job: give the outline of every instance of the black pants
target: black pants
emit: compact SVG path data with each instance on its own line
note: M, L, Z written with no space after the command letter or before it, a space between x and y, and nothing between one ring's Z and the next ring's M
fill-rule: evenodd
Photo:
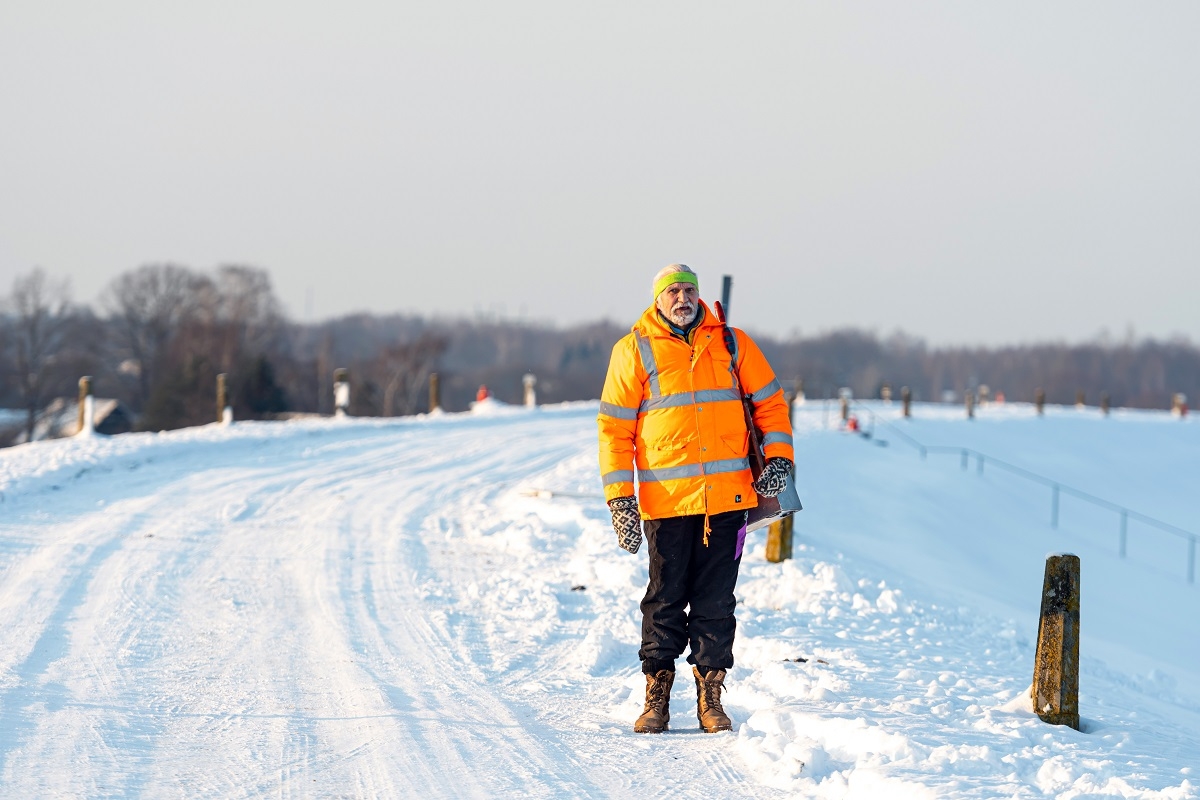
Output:
M690 645L689 663L711 669L727 669L733 666L732 648L736 627L734 590L740 564L740 552L735 559L739 530L745 525L745 511L733 511L709 517L710 534L708 546L704 544L704 515L694 515L645 521L644 527L649 553L649 584L641 606L643 643L639 653L644 672L651 674L661 669L673 669L675 659Z

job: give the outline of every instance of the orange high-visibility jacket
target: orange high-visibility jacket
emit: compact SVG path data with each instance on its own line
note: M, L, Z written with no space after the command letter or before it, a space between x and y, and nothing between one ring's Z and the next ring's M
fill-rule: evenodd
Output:
M794 459L791 423L782 388L758 346L742 330L734 329L740 386L736 385L729 351L724 340L723 325L702 301L703 318L691 333L691 344L674 335L652 304L630 331L614 346L600 404L599 425L599 459L606 500L635 494L634 471L636 465L642 519L718 513L757 506L748 459L748 435L740 397L748 394L753 401L755 425L762 431L765 455Z

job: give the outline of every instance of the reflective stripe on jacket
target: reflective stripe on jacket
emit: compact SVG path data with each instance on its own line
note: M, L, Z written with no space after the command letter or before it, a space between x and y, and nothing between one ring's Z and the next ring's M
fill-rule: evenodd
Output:
M748 459L748 436L740 398L745 393L753 399L755 424L762 432L766 457L781 456L794 460L791 426L782 388L758 346L743 332L734 328L740 386L735 386L732 359L724 341L723 326L701 301L703 318L692 332L690 344L672 333L652 305L627 334L614 346L601 399L599 417L599 459L606 500L633 494L636 467L640 510L644 520L696 514L714 514L757 506Z

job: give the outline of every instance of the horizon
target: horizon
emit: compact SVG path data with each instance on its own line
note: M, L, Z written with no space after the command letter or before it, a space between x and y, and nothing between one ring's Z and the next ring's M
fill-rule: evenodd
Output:
M1179 333L1160 336L1138 332L1130 325L1118 336L1106 329L1073 339L1051 338L982 342L937 342L900 328L886 330L849 323L824 329L803 331L797 328L781 333L758 328L753 321L747 324L731 318L730 322L755 336L783 343L818 339L843 334L867 335L884 344L898 338L911 344L934 350L970 349L989 350L1047 347L1079 347L1096 346L1107 348L1139 347L1145 345L1182 345L1188 347L1200 347L1200 341ZM632 325L645 308L627 321L609 316L565 321L547 317L509 315L503 305L486 309L476 307L473 311L441 310L426 311L405 309L387 310L353 309L320 319L307 319L293 313L279 296L283 320L292 325L318 327L357 317L416 319L433 324L507 325L552 330L568 330L599 325L611 325L623 329ZM72 291L72 303L90 308L103 318L103 307L98 296L88 301L77 300ZM0 287L0 304L7 298L8 287ZM61 277L48 272L47 276L53 280ZM711 307L714 301L701 297Z

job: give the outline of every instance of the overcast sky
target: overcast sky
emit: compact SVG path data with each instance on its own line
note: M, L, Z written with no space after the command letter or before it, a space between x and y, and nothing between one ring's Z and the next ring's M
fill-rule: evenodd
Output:
M1200 337L1200 2L697 3L455 2L109 2L4 2L0 8L0 294L35 264L72 281L76 299L90 303L112 276L141 264L170 261L202 269L233 262L267 268L292 317L320 319L357 310L520 317L564 323L606 318L629 324L650 301L650 277L667 262L686 262L700 274L702 296L718 298L722 273L734 275L733 322L756 331L812 334L844 326L906 331L937 344L1091 339L1100 333Z

